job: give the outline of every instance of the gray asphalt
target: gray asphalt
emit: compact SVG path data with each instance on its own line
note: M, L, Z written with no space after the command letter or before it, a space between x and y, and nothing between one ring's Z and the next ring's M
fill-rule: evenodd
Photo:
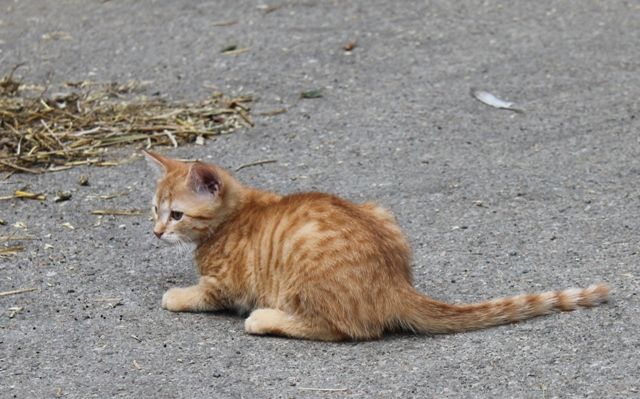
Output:
M159 308L161 295L168 287L193 283L196 277L191 258L157 242L148 216L98 218L88 213L94 208L148 208L155 181L142 159L117 168L84 168L37 176L21 174L0 182L0 196L24 186L48 194L48 201L2 201L0 234L32 234L22 255L0 258L0 291L37 286L38 291L0 298L0 397L33 398L49 397L264 398L279 397L621 398L640 397L640 334L638 240L640 229L640 45L640 7L637 2L607 1L465 2L291 1L266 14L261 2L0 1L0 73L23 61L19 74L27 82L147 80L149 89L175 100L203 98L215 87L229 94L253 94L258 100L252 112L257 126L195 146L162 150L176 157L205 159L231 168L257 160L274 159L278 162L245 169L236 175L248 184L284 193L306 190L326 190L356 201L375 200L393 210L412 241L416 286L433 297L453 302L470 302L497 296L609 282L613 301L599 308L559 314L479 332L442 336L394 335L376 342L334 344L248 336L243 331L243 319L233 314L173 314ZM527 112L522 114L490 108L469 96L470 87L482 88L516 103ZM53 203L53 195L62 188L74 192L71 202ZM250 50L235 57L219 53L231 43ZM301 100L301 91L322 88L323 98ZM106 201L91 196L124 191L130 194ZM257 114L285 107L288 112L271 118ZM81 174L90 176L90 187L75 184ZM348 55L341 47L354 39L358 46ZM114 153L115 158L130 156L134 148ZM217 26L219 21L238 21L231 26ZM116 307L104 298L121 298ZM8 318L15 305L24 310Z

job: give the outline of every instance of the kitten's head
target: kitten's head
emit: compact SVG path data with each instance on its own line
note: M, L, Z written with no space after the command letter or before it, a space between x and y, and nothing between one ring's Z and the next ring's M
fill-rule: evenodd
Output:
M239 185L228 173L216 166L199 162L184 162L164 157L157 153L150 151L144 151L145 156L150 165L156 170L159 177L155 194L153 199L152 210L155 222L153 232L159 238L170 243L193 243L198 244L209 237L228 215L237 202Z

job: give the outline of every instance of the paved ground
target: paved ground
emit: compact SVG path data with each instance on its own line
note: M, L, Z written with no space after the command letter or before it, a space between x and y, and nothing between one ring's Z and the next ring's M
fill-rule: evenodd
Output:
M0 202L1 236L17 231L35 236L22 255L0 259L0 291L35 286L40 291L0 298L0 397L230 397L420 397L623 398L640 396L640 334L638 240L640 229L640 72L640 9L636 2L590 1L555 2L439 1L420 2L320 1L289 2L267 14L259 2L13 1L0 1L0 73L19 62L26 62L19 75L31 81L88 79L104 81L151 80L150 87L174 99L203 97L215 86L228 93L250 93L259 98L254 114L284 107L289 112L273 117L256 117L257 127L198 146L166 152L181 157L209 159L228 167L263 159L278 159L277 163L244 169L237 174L246 183L281 192L316 189L334 192L357 201L373 198L394 211L411 239L417 285L434 297L455 302L608 281L614 290L612 303L599 308L557 315L479 332L437 337L397 335L378 342L332 344L246 336L241 318L231 314L173 314L159 309L161 295L169 286L190 284L195 278L191 260L154 240L148 217L97 219L88 212L97 207L147 207L154 184L143 160L115 168L84 168L41 176L15 175L0 184L0 196L26 185L51 196L62 188L75 190L69 203ZM482 87L517 103L528 111L523 116L490 108L470 98L469 87ZM220 55L220 49L232 44L251 49L237 56ZM300 91L323 88L324 98L300 101ZM130 194L108 201L90 196L124 191ZM91 176L88 188L75 185L80 173ZM347 55L341 46L357 39L356 50ZM122 298L121 305L113 307L102 298ZM12 306L25 310L9 319ZM219 21L238 21L231 26L216 26ZM23 221L27 231L12 226Z

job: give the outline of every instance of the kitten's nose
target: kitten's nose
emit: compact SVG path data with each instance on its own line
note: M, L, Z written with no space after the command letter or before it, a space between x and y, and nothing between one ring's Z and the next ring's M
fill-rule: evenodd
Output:
M154 230L154 233L157 238L161 238L161 237L163 233L164 232Z

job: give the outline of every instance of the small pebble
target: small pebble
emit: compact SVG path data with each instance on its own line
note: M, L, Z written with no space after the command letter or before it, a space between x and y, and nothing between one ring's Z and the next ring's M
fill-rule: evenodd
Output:
M357 42L355 40L347 43L343 46L343 50L347 52L350 52L354 50L357 46Z
M70 192L58 192L56 195L55 199L54 197L54 202L58 203L59 202L63 202L68 200L71 199L72 195Z

